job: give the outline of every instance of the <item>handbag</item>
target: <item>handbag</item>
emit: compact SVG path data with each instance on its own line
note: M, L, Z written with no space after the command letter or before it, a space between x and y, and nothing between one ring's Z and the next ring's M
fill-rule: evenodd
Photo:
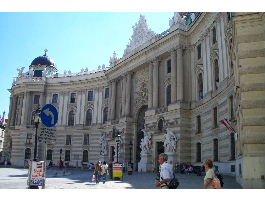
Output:
M216 177L214 177L211 183L214 188L217 189L221 189L221 187L220 180Z
M177 189L179 185L179 182L177 178L176 179L174 172L173 175L174 176L173 179L171 179L169 183L165 183L168 187L170 189ZM163 180L162 176L161 179Z

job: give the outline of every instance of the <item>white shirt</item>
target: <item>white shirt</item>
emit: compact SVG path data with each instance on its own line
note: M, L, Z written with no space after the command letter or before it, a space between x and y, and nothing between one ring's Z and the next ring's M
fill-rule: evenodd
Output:
M173 174L172 165L171 165L166 162L165 162L161 165L160 174L160 181L164 180L165 179L173 179Z

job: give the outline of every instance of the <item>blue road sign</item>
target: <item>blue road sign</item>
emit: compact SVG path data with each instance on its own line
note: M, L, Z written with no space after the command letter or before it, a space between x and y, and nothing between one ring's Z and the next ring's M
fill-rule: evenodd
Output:
M58 112L56 108L51 104L46 104L42 109L40 114L41 120L44 125L48 127L54 127L56 124L58 120Z

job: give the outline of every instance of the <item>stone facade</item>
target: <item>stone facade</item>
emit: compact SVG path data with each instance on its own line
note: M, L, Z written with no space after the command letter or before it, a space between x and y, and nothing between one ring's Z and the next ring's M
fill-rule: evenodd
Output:
M191 19L188 24L181 14L175 13L170 22L170 29L160 34L155 34L149 29L143 15L133 28L134 32L122 58L117 58L115 52L110 61L110 66L93 72L82 69L80 73L51 74L42 77L20 76L14 81L11 90L9 118L10 122L7 129L12 138L12 164L19 166L24 164L26 147L32 153L26 159L32 159L33 155L35 129L31 122L33 112L38 105L42 106L50 102L58 109L59 117L56 127L56 143L47 145L46 150L52 150L52 160L56 162L60 159L60 149L63 150L61 156L63 160L69 160L69 164L73 166L81 166L81 162L95 162L100 159L108 161L117 159L117 145L113 134L118 131L121 136L119 147L119 162L129 162L130 156L135 168L144 171L155 171L158 167L158 154L164 151L169 155L170 162L177 166L183 163L201 166L206 159L213 159L220 172L225 174L236 175L239 182L246 188L264 188L264 166L265 162L264 141L264 30L264 13L244 13L232 15L228 13L194 13L185 15L186 19ZM141 153L141 141L147 133L151 135L150 150ZM230 120L232 126L237 126L237 135L231 134L228 130L220 121L226 118ZM44 151L44 146L39 144L38 157L43 159ZM52 102L53 94L58 94L58 102ZM34 95L39 95L39 101L34 103ZM71 93L75 93L75 102L71 101ZM93 98L89 100L89 91L93 91ZM133 143L131 156L129 142ZM89 108L92 112L91 120L88 114ZM174 145L165 149L164 144ZM256 169L252 174L253 161ZM70 122L72 114L73 113L73 126ZM174 144L166 142L174 140Z

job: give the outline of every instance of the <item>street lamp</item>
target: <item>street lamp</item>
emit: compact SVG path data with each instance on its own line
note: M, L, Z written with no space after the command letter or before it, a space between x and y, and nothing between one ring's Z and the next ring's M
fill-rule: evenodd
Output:
M34 157L33 161L37 161L37 139L38 141L37 131L40 121L40 115L41 109L40 111L39 105L34 114L35 131L36 130L35 134L35 138L34 153Z
M130 158L129 162L131 165L131 155L133 144L131 140L129 144Z
M117 132L116 139L116 143L117 147L116 145L117 159L117 163L120 163L118 162L119 152L119 147L121 136L119 133L120 132Z

